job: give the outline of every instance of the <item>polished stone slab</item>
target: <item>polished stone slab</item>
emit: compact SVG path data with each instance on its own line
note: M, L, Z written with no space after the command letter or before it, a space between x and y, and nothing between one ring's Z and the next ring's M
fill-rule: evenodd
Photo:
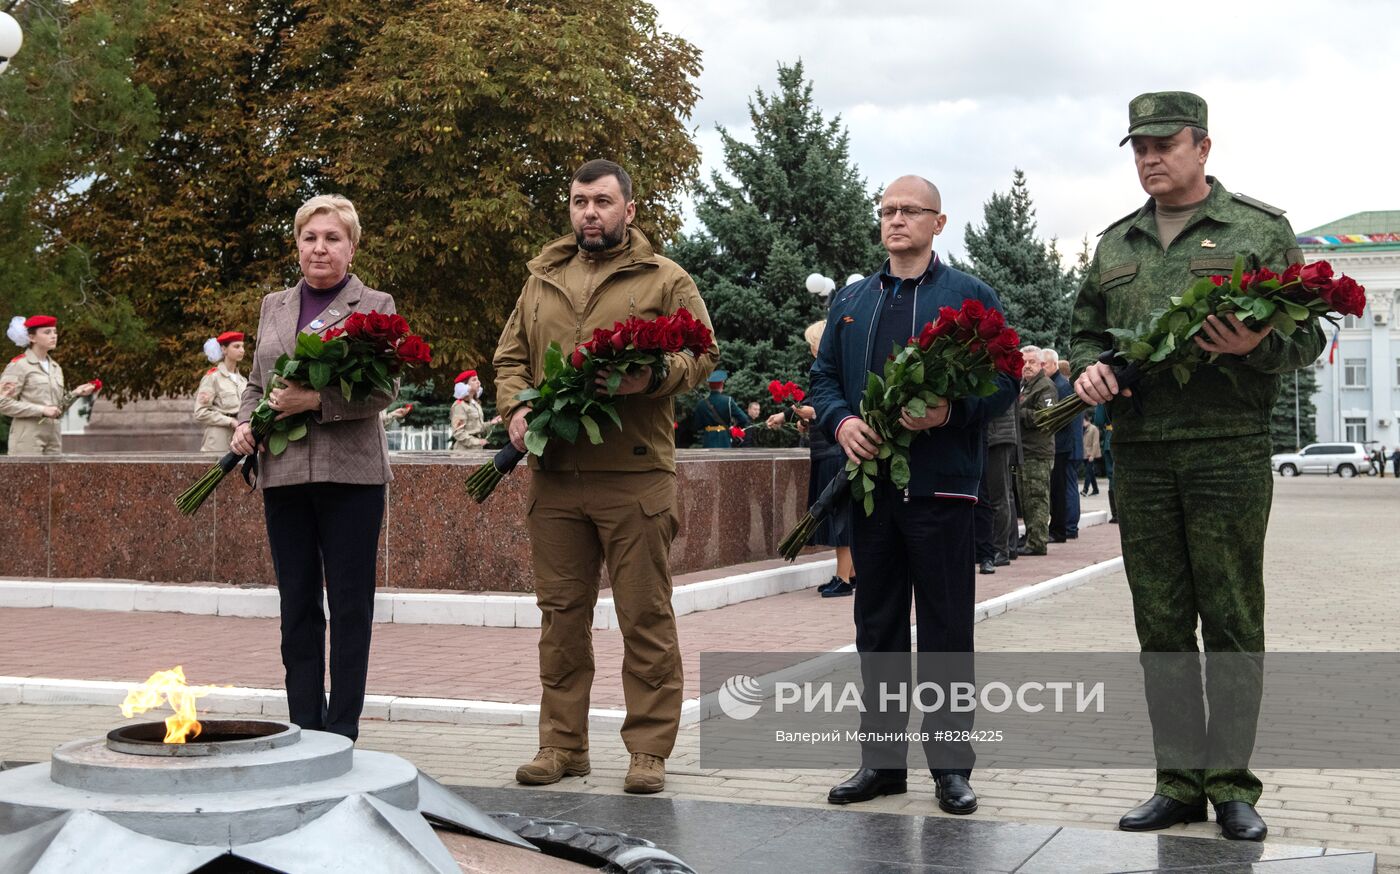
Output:
M800 872L804 874L846 874L850 872L923 872L929 874L987 872L1101 874L1125 872L1176 871L1198 874L1375 874L1375 854L1292 846L1268 841L1258 844L1171 835L1138 834L952 817L865 813L848 808L820 809L503 788L452 787L482 809L561 819L612 829L647 838L703 872Z
M16 545L0 563L0 577L35 579L93 579L270 586L275 584L260 493L251 493L238 475L230 476L193 518L178 514L173 498L207 470L213 458L195 453L0 458L0 492L13 497L0 521L0 541ZM534 590L526 517L530 471L522 465L480 506L469 500L464 479L489 453L469 455L394 453L376 573L379 586L392 588L526 593ZM773 558L778 541L806 510L807 450L681 450L677 461L677 504L680 526L671 554L671 570L677 575Z

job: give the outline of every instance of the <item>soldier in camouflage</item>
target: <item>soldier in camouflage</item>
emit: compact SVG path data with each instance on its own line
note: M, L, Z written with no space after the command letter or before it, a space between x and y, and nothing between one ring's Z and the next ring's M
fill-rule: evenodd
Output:
M1277 271L1302 260L1293 231L1280 209L1231 192L1204 171L1210 148L1205 101L1185 91L1142 94L1131 101L1128 137L1148 203L1105 229L1079 291L1072 320L1072 360L1077 394L1088 403L1108 403L1114 425L1115 486L1124 560L1141 648L1145 653L1196 652L1198 619L1206 652L1253 654L1262 672L1264 603L1263 552L1272 495L1269 422L1281 375L1313 362L1323 348L1323 334L1316 324L1288 339L1266 328L1250 331L1233 315L1209 318L1196 342L1204 352L1219 355L1215 366L1199 367L1187 385L1179 388L1168 373L1151 376L1122 393L1109 367L1097 359L1114 344L1109 328L1135 329L1200 276L1227 275L1240 255L1248 271L1264 266ZM1263 786L1247 767L1261 691L1258 678L1226 688L1212 678L1205 689L1212 711L1206 722L1197 671L1174 679L1185 691L1167 707L1169 696L1154 694L1152 675L1146 677L1159 764L1154 797L1119 820L1122 830L1147 830L1206 819L1206 801L1212 802L1224 837L1262 841L1268 830L1254 808ZM1228 749L1226 766L1201 769L1163 767L1163 752L1175 738L1163 726L1175 722L1187 742L1213 753Z
M1051 505L1050 485L1055 451L1055 434L1036 427L1034 415L1037 411L1053 405L1059 396L1047 370L1039 347L1027 346L1021 350L1024 357L1023 386L1018 405L1022 445L1022 462L1019 469L1018 488L1026 531L1026 542L1019 550L1020 555L1043 556L1047 554Z

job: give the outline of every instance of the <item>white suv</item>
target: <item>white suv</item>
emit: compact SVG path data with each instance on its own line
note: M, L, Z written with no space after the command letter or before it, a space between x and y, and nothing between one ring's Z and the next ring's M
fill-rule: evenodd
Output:
M1289 477L1305 473L1336 474L1343 477L1352 477L1370 471L1370 456L1360 443L1320 443L1307 445L1300 452L1271 455L1271 467L1282 476Z

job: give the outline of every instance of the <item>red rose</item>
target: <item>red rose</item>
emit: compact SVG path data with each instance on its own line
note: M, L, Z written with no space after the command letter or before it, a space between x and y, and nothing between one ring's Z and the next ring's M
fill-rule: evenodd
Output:
M1328 303L1332 311L1344 316L1348 315L1359 316L1363 314L1366 302L1365 295L1365 289L1348 276L1343 275L1335 280L1329 287L1321 290L1320 295Z
M1217 275L1210 277L1212 284L1216 287L1221 287L1227 285L1229 282L1230 277Z
M410 366L431 364L431 350L429 346L419 335L408 335L401 340L396 351L399 361Z
M1275 280L1279 279L1279 275L1274 273L1266 267L1261 267L1254 274L1252 283L1256 285L1271 280Z
M582 369L586 359L586 351L584 345L579 345L573 352L570 358L570 363L573 368L578 369Z
M774 403L781 403L784 397L784 386L778 380L774 379L768 384L768 389Z
M794 403L799 403L805 399L805 392L799 386L792 382L788 382L786 387L788 396Z
M624 330L619 329L613 333L610 339L610 344L612 349L619 352L625 349L628 344L628 338Z
M346 330L341 327L335 327L326 331L322 338L325 341L333 340L346 334Z
M915 340L922 351L926 351L931 348L937 336L934 332L935 330L935 323L931 322L926 324L918 336Z
M1328 287L1332 284L1334 272L1328 261L1319 261L1314 263L1303 266L1300 272L1300 279L1303 285L1310 290L1319 291Z
M733 439L742 441L746 435L744 429L737 426L731 426L729 431L730 435Z
M975 329L978 323L986 314L985 307L977 300L968 299L964 302L962 308L956 312L954 319L958 328L966 331Z
M995 365L998 370L1011 376L1018 381L1022 378L1024 366L1024 358L1019 349L1013 349L1004 356L996 361Z
M342 332L353 339L362 339L364 334L366 318L364 314L356 312L350 315L346 321Z
M1288 266L1280 278L1283 284L1287 284L1298 280L1301 274L1303 265L1299 263L1295 263Z
M103 387L103 381L99 378L93 378L90 383L94 386L95 392L100 391Z
M989 341L997 337L1005 326L1005 320L1003 315L999 310L989 309L977 327L978 337L985 341Z
M995 338L988 345L989 350L995 355L1004 355L1017 349L1021 343L1018 333L1013 329L1008 327L1002 329Z

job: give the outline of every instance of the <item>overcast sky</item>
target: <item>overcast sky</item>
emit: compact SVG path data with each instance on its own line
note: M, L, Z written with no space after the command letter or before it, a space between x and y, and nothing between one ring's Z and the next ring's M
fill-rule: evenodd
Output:
M1298 233L1362 210L1400 209L1400 113L1395 96L1400 76L1400 6L1384 2L1184 1L1158 3L898 0L654 0L664 29L688 39L704 52L700 102L693 118L707 173L722 161L716 124L749 139L748 99L756 87L774 90L777 63L804 60L817 102L828 116L840 114L850 131L852 157L873 190L903 173L923 174L939 184L950 223L935 248L960 254L965 223L980 222L982 205L992 192L1008 190L1015 166L1026 171L1043 237L1058 237L1066 254L1144 201L1127 147L1117 147L1127 127L1127 102L1149 90L1191 90L1207 99L1214 147L1206 170L1230 188L1284 208Z

